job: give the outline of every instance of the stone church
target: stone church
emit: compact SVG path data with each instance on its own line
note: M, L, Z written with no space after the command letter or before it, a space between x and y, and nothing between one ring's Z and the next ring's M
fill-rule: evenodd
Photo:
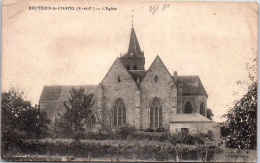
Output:
M192 76L184 76L178 75L176 70L172 75L168 70L159 56L156 57L148 70L145 70L145 55L139 44L134 28L132 26L129 44L127 52L116 59L102 81L98 85L66 86L44 86L40 97L39 104L42 110L46 111L47 114L52 123L54 122L57 117L65 111L64 105L64 101L67 101L70 96L70 90L72 87L76 88L83 87L86 94L93 94L95 102L94 106L95 118L101 125L97 126L101 128L105 125L115 129L125 124L133 126L140 131L144 131L149 128L157 129L162 128L172 132L181 131L198 132L196 131L205 132L212 129L214 122L206 118L207 112L207 101L208 95L198 75Z

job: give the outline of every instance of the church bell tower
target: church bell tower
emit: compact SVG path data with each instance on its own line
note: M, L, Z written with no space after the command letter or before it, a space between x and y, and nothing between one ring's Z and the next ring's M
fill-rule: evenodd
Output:
M120 59L124 64L126 66L127 70L144 70L145 60L144 53L141 49L136 36L135 31L133 27L134 26L132 26L130 38L129 45L127 53L120 57Z

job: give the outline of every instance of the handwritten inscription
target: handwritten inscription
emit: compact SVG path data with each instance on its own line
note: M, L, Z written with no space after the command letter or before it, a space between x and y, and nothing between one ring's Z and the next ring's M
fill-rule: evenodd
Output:
M149 11L150 12L151 12L153 16L157 11L161 10L162 11L163 11L170 7L170 4L165 3L164 5L158 5L158 4L150 6Z

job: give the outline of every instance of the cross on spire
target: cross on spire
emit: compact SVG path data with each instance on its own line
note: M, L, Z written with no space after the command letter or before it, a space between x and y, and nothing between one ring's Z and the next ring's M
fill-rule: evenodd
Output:
M132 28L133 26L133 21L134 17L133 14L134 10L132 10Z
M132 25L130 37L129 43L128 50L123 56L120 56L120 59L124 64L125 65L127 70L144 70L145 60L144 53L141 49L137 39L135 31L133 25L134 27L133 18L134 20L134 16L133 14L134 10L132 10Z
M131 31L129 44L128 48L128 52L123 56L127 57L134 56L143 57L143 52L141 50L136 34L133 25L134 27L133 20L134 16L133 15L134 10L132 10L132 26Z

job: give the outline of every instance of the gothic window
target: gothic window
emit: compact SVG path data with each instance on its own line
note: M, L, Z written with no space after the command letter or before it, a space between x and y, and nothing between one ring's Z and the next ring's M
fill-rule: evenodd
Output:
M190 101L187 101L185 105L184 112L184 113L188 114L192 114L193 110L193 107Z
M137 65L134 65L134 70L137 70Z
M157 74L154 78L154 80L157 84L158 80L158 78Z
M200 105L200 114L204 116L205 116L205 104L202 102Z
M117 127L118 127L126 123L126 108L121 98L117 99L114 103L113 109L114 113L113 112L114 116L114 126Z
M118 78L118 82L121 82L121 79L119 75Z
M130 70L130 66L128 64L127 66L127 70Z
M150 108L150 127L155 127L153 128L162 127L162 105L159 99L158 98L154 98L151 103Z

